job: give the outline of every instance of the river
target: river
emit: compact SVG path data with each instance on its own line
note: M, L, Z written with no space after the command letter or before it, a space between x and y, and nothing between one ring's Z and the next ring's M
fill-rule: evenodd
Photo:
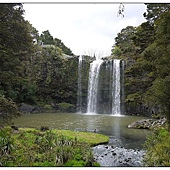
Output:
M136 155L136 151L142 151L140 155L143 154L143 147L146 137L150 132L149 130L141 129L131 129L127 128L128 125L135 121L142 119L146 117L128 116L114 116L106 114L101 114L91 115L72 113L42 113L40 114L25 114L22 116L18 118L14 122L16 126L33 127L39 128L42 126L47 126L51 128L62 129L67 129L77 131L91 131L91 132L95 131L102 134L109 136L109 142L106 147L106 145L99 146L95 148L94 149L95 153L101 154L100 153L102 149L104 153L108 148L109 146L110 150L111 153L111 147L117 148L117 152L122 147L121 151L125 154L126 150L127 152L131 151L132 155ZM103 164L105 166L114 166L114 165L106 164L99 161L99 163ZM118 165L116 164L115 164L116 167ZM105 151L103 149L105 148Z

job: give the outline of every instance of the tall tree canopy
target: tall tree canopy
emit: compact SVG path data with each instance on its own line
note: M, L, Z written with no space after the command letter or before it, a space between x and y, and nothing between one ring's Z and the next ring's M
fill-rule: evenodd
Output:
M45 32L44 30L40 36L41 41L42 39L43 44L48 45L55 45L55 46L60 48L64 54L71 55L73 56L74 55L70 49L64 45L64 44L61 40L57 38L52 38L54 37L50 34L49 30L46 30Z
M28 59L29 54L33 51L32 37L28 30L28 23L24 20L23 16L24 12L22 4L18 4L14 3L5 4L1 3L0 6L0 63L0 118L1 119L0 123L9 123L13 117L16 117L20 115L15 104L12 100L19 102L22 95L22 91L23 87L27 84L27 80L24 74L25 67L25 63ZM5 98L12 98L8 99Z
M144 16L149 22L154 23L155 20L159 18L161 14L168 12L170 9L170 4L162 3L147 3L144 5L147 5L147 12L146 12L143 14Z
M140 108L147 108L142 111L145 112L149 112L148 108L155 108L152 110L158 110L155 112L165 113L170 122L169 116L170 114L170 82L170 62L169 58L170 50L170 4L147 4L147 12L144 13L144 17L148 20L143 23L134 30L129 26L122 30L115 39L115 44L112 50L112 54L114 58L122 58L128 61L126 66L125 75L126 73L125 80L126 104L130 101L131 105L135 106L137 108L137 112L139 112ZM132 64L127 64L131 61L130 59L134 60Z
M32 52L33 46L32 41L32 37L28 30L28 25L26 21L25 21L23 17L24 11L22 5L23 4L16 4L11 3L7 4L0 4L0 23L1 21L0 28L0 64L1 62L0 71L0 94L4 94L4 95L13 99L14 100L16 100L19 94L20 89L22 86L24 78L23 72L24 68L24 61L28 59L28 55Z

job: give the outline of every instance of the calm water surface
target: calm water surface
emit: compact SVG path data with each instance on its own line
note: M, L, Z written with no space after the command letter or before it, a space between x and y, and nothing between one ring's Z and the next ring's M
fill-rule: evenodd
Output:
M15 125L25 127L35 127L39 128L42 126L47 126L51 128L62 129L67 129L77 131L92 131L92 132L96 129L97 133L101 133L102 134L107 135L110 137L109 144L110 145L122 146L128 149L142 149L142 146L145 140L147 135L152 132L142 129L131 129L127 128L128 125L135 121L143 119L145 117L127 116L120 116L120 117L108 115L101 114L91 115L72 113L42 113L40 114L25 114L15 120Z

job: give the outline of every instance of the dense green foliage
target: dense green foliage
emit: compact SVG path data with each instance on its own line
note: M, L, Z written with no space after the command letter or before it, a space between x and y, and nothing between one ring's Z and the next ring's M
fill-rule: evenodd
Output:
M57 107L59 103L67 103L75 107L77 98L78 58L72 52L61 40L52 36L48 30L44 31L39 35L38 31L27 21L25 21L23 17L24 11L21 4L0 4L1 11L0 44L0 61L1 65L0 70L0 95L9 98L18 103L24 102L29 104L42 105L52 105L53 107ZM147 20L146 22L137 27L128 26L122 29L121 31L115 39L115 43L112 50L112 54L113 58L120 58L124 59L126 64L125 77L125 100L127 113L133 112L150 114L154 109L157 112L163 112L167 114L167 118L170 108L169 103L169 71L169 39L170 33L169 14L169 4L147 4L147 11L144 15ZM88 68L84 66L82 83L84 100L85 102L88 80ZM37 44L32 42L35 38L37 40Z
M162 128L154 129L154 130L152 135L148 136L148 137L145 143L144 147L146 150L146 154L143 161L145 166L160 167L164 166L169 167L170 165L170 158L169 160L170 154L170 135L166 128L160 127Z
M21 114L18 110L18 108L16 104L17 103L14 103L11 99L7 99L3 96L1 97L0 95L0 125L6 125L11 124L12 120L17 117L21 115Z
M25 103L37 105L49 105L53 104L54 107L58 103L66 102L74 105L76 104L77 84L77 58L68 47L65 46L63 42L59 39L53 38L48 30L43 32L40 36L37 30L27 21L23 18L24 10L22 4L17 4L9 3L11 4L0 3L0 20L1 24L0 29L0 64L1 62L0 71L0 114L6 115L6 119L10 114L9 118L10 119L15 115L15 112L17 116L19 114L15 111L12 117L12 109L11 114L4 109L7 105L13 107L12 101L16 102L18 106L22 103ZM6 105L1 105L5 102L6 100ZM72 55L72 58L68 56L66 55ZM9 97L9 100L4 99Z
M44 31L39 35L38 31L27 21L23 18L24 10L21 4L10 3L10 4L1 3L0 6L0 100L0 125L10 124L13 118L20 116L17 106L24 103L43 106L46 108L54 107L64 112L75 108L77 97L78 58L72 52L61 40L52 36L48 30ZM125 74L125 96L126 112L129 113L145 114L147 116L153 112L153 113L166 115L169 125L168 131L170 131L170 62L169 58L170 48L170 4L153 4L147 4L147 10L144 14L146 21L137 27L129 26L122 29L115 39L115 43L112 50L112 58L119 58L124 60L126 65ZM32 131L28 132L22 131L18 132L11 129L0 129L0 149L1 157L0 166L93 166L94 164L89 145L77 141L77 139L71 139L55 133L51 131L44 132ZM169 157L169 134L165 129L155 130L154 135L149 137L146 143L147 155L146 153L145 162L147 166L170 166ZM88 74L90 59L86 57L88 63L83 62L82 86L83 104L85 103L87 95ZM123 12L120 6L119 15Z
M39 56L33 60L32 61L30 68L30 75L34 75L34 82L36 87L36 97L39 101L42 99L46 102L52 102L52 100L55 104L57 100L58 103L63 102L70 102L74 104L76 103L77 80L77 59L75 58L69 58L61 56L58 52L58 48L56 47L48 47L44 49L42 49L42 53L40 54L36 54Z
M169 120L170 108L170 89L169 91L170 69L169 51L170 43L170 24L169 20L170 14L170 4L147 4L147 11L144 15L147 20L146 22L137 27L128 26L121 31L115 39L115 44L112 51L113 58L120 58L124 59L126 63L125 76L125 100L127 112L136 112L139 114L144 114L148 116L152 113L163 113Z
M85 142L83 142L72 136L72 138L66 136L62 134L62 131L58 132L55 130L48 130L43 132L35 129L22 129L15 130L9 127L7 127L0 130L0 166L11 167L24 167L28 166L43 167L63 166L61 167L67 166L71 167L72 166L99 166L99 164L94 161L92 152L91 148L89 144Z
M0 4L0 19L1 23L0 30L0 64L1 62L0 71L0 94L10 98L15 101L20 102L21 101L20 97L21 91L22 93L23 88L27 86L27 80L24 74L25 64L28 60L28 57L31 53L33 49L32 38L30 34L29 35L29 30L27 26L27 23L22 16L23 14L22 4Z
M126 64L125 73L125 98L126 112L130 114L131 113L143 114L149 116L152 114L158 114L162 116L166 116L167 120L168 127L166 129L162 128L153 130L153 134L148 137L145 144L146 154L144 158L145 166L170 166L169 158L170 154L169 150L170 150L170 92L170 62L169 58L170 36L170 4L147 4L147 12L143 13L147 21L136 27L129 26L121 30L121 31L115 39L115 45L113 46L112 53L113 58L119 58L124 59Z
M63 102L62 103L58 103L57 105L59 110L61 111L59 112L69 112L73 107L74 109L74 105L69 103Z
M64 54L70 55L72 56L74 55L70 49L64 45L64 44L61 40L57 38L52 38L54 37L50 34L49 30L45 30L47 31L43 31L39 38L37 38L43 42L43 45L53 45L60 48Z
M119 33L115 40L116 41L115 46L112 50L112 55L116 58L121 58L126 61L125 78L125 96L126 110L128 113L133 112L144 114L148 117L155 110L154 114L162 114L162 117L166 115L169 126L168 131L164 129L164 128L154 130L153 134L148 137L145 143L146 154L144 158L144 162L145 166L170 166L169 158L170 154L170 133L169 135L170 127L170 85L170 62L169 58L170 36L170 4L147 4L147 12L143 14L147 20L146 22L137 27L132 27L128 26Z

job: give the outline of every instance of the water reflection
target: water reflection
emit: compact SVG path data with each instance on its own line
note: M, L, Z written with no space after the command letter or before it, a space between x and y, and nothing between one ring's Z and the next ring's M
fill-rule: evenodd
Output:
M93 115L65 113L43 113L41 114L33 114L25 115L21 117L16 119L15 124L18 126L35 127L39 128L42 126L48 126L52 128L61 129L68 129L78 131L89 131L94 132L95 128L97 133L99 133L107 135L110 137L109 144L112 145L122 146L126 148L133 148L131 149L138 148L142 148L142 144L143 144L145 140L146 134L150 133L149 132L148 130L132 129L127 128L128 125L133 122L137 120L143 119L143 117L125 116L115 116L100 114Z
M86 121L87 119L86 124L87 129L85 130L89 131L92 131L93 132L97 131L98 128L96 118L92 116L87 116L87 117Z
M114 123L113 132L113 137L112 137L114 140L113 139L114 143L115 145L115 141L117 145L122 145L121 139L121 135L120 122L120 120L121 122L120 117L115 117L115 119L113 119L113 125Z

